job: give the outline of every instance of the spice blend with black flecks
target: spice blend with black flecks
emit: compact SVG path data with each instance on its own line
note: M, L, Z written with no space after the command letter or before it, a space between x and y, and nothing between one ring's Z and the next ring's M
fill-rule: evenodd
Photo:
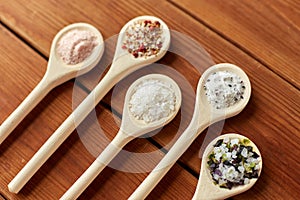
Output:
M216 109L222 109L227 108L234 105L244 98L244 92L246 88L244 82L237 74L227 71L218 71L209 75L205 83L204 87L205 93L208 99L208 102Z

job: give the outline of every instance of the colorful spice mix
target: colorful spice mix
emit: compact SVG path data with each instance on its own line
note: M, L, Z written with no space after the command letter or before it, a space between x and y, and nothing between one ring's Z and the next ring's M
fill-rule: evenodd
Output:
M252 146L250 146L250 140L246 139L233 139L225 138L217 141L212 152L209 154L207 163L214 183L218 185L222 188L230 189L235 186L248 184L251 178L258 178L259 169L260 167L259 163L261 160L260 156L254 151Z
M163 42L162 34L163 32L161 25L159 21L144 20L140 20L128 27L125 33L125 37L124 39L122 49L126 50L136 58L140 57L144 57L146 58L150 56L155 55L159 52L162 46Z

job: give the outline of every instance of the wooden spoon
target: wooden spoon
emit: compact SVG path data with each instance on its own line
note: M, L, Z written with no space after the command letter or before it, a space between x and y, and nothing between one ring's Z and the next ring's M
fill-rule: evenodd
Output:
M152 131L165 125L171 121L176 115L180 107L181 103L181 93L180 89L176 83L171 79L165 75L155 74L150 74L140 78L131 85L126 94L123 112L121 126L119 131L116 136L112 141L100 155L85 172L81 176L69 189L60 199L76 199L100 173L105 167L118 153L129 141L146 133ZM154 80L158 80L171 86L172 91L174 91L176 97L175 110L167 117L154 122L146 123L142 120L137 120L132 114L129 110L129 102L132 96L136 89L136 86L142 82L149 79Z
M200 175L196 191L193 197L193 200L208 200L215 199L213 200L221 199L225 199L241 193L244 192L252 187L258 179L259 178L255 178L251 179L249 183L244 185L234 187L231 189L221 188L217 185L214 184L213 181L210 171L207 165L208 157L208 156L212 151L214 147L214 146L219 139L229 138L230 139L239 139L241 140L246 139L250 141L249 146L253 146L253 151L257 153L260 157L261 159L261 155L256 145L250 140L246 137L238 134L232 134L225 134L218 137L213 140L206 148L203 154L202 160L201 167ZM262 160L260 160L259 165L259 169L258 176L260 176L262 168Z
M169 151L156 167L154 169L128 199L134 200L138 200L145 199L163 177L176 162L180 157L188 148L201 132L210 125L218 121L234 116L238 114L244 109L248 102L250 98L251 92L251 87L250 82L247 76L244 71L235 65L226 63L221 63L223 64L218 64L211 67L206 70L201 77L198 83L197 90L194 113L191 121L189 125ZM228 71L237 74L244 82L246 89L245 88L244 98L232 106L225 109L216 109L210 105L207 99L205 92L204 86L207 79L209 75L218 71Z
M170 44L170 32L166 24L158 18L151 16L140 16L129 21L121 30L119 35L115 54L113 60L113 62L108 72L94 89L73 112L53 134L38 151L33 157L8 185L9 191L16 193L24 186L33 175L43 164L67 138L86 117L114 85L123 78L134 71L154 62L155 62L164 56L168 49ZM140 20L146 20L159 21L163 30L162 36L164 39L161 49L156 55L146 57L140 57L136 58L125 50L122 49L124 36L127 28L135 22Z
M67 26L59 31L53 40L50 52L50 56L46 72L44 76L40 82L28 96L24 100L17 108L2 124L0 128L0 145L5 139L36 105L54 88L59 85L77 76L85 73L92 69L100 60L103 54L104 50L104 46L103 39L101 34L96 28L91 25L84 23L77 23ZM92 53L88 58L81 62L77 64L73 65L69 65L64 62L60 57L57 52L57 46L61 37L69 31L74 29L85 30L92 31L97 38L97 46L93 49Z

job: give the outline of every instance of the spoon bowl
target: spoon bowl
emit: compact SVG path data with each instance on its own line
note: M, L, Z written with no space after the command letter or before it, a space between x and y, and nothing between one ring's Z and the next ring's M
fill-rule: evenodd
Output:
M103 39L101 34L96 28L91 25L84 23L77 23L67 26L59 31L53 40L50 51L50 55L48 63L46 72L44 76L40 82L28 96L24 100L10 116L1 124L0 131L0 145L6 138L16 127L28 114L32 110L52 89L61 84L77 76L87 72L93 68L100 60L102 56L104 50L104 46ZM57 47L60 40L63 35L70 31L75 29L84 30L88 30L92 32L96 37L97 46L93 50L90 56L83 61L75 65L69 65L64 62L57 53Z
M70 79L88 72L96 66L99 62L104 52L104 45L103 38L101 34L98 29L91 25L86 23L75 23L65 27L58 32L54 38L52 42L48 64L47 72L52 74L52 76L56 76L57 81L66 81ZM76 64L68 64L63 61L57 51L58 46L59 42L63 36L71 30L84 30L92 32L94 36L96 36L96 45L90 55L85 59L83 61Z
M176 83L170 78L164 75L156 74L151 74L142 77L135 81L129 88L126 94L123 111L121 127L115 138L111 142L92 164L81 176L69 189L61 198L61 200L66 199L77 199L79 196L88 186L100 173L126 144L133 139L163 126L170 122L174 118L178 112L180 108L181 104L181 93L180 89ZM139 120L135 118L132 114L129 109L129 104L130 100L138 85L146 80L159 80L159 81L169 85L171 90L174 92L176 100L174 110L168 116L152 122L146 122L143 120Z
M165 22L158 18L153 16L141 16L134 18L124 25L121 30L118 37L115 54L113 59L113 63L110 71L117 73L122 74L126 71L126 74L133 72L142 67L155 62L162 58L168 50L170 45L171 39L170 32L168 27L165 23ZM157 21L161 24L162 30L162 34L163 42L159 52L157 54L146 57L138 57L136 58L131 54L127 51L123 49L124 39L125 39L128 28L134 24L134 23L139 21L143 21L146 20Z
M227 118L232 117L238 114L244 109L248 102L250 98L251 90L251 85L249 80L247 76L243 70L236 66L232 64L226 63L223 63L212 66L205 71L198 82L197 89L195 105L193 116L189 125L169 151L165 156L147 177L128 199L132 200L136 200L145 199L163 177L167 173L180 157L188 148L192 143L196 139L200 133L210 125L218 121L223 120ZM227 108L221 109L217 109L212 106L209 102L205 93L204 85L207 79L210 74L217 72L218 71L229 71L238 75L244 81L245 87L244 97L240 101L233 105Z
M200 101L196 103L196 104L201 107L202 110L206 109L206 114L210 113L210 115L214 118L213 124L215 121L219 121L223 119L232 117L238 114L245 108L247 104L250 99L251 93L251 84L249 79L245 72L240 68L235 65L228 63L221 63L213 66L207 69L202 75L197 87L197 99ZM204 88L205 83L210 75L219 71L224 71L233 73L239 76L243 81L245 86L245 90L243 95L243 99L240 100L240 101L233 105L224 109L217 109L211 106L208 101L207 97L205 93L206 92Z
M144 134L148 132L150 132L163 126L169 123L175 117L179 110L181 105L181 100L182 100L180 88L179 87L175 81L167 76L159 74L151 74L142 77L135 81L129 88L126 94L125 99L124 107L123 111L121 128L120 128L126 135L136 137L142 136ZM172 89L174 92L176 98L176 102L174 110L171 115L168 116L152 122L147 123L143 120L140 120L134 117L132 113L129 109L129 102L136 89L136 87L144 81L146 81L147 80L157 80L164 83L168 84Z
M73 112L52 135L17 175L9 184L8 187L11 192L18 193L21 188L25 185L34 174L66 139L87 116L95 107L116 83L134 71L155 62L164 56L168 49L170 44L170 32L166 24L161 19L151 16L140 16L129 21L121 30L118 39L116 49L111 67L95 88L91 92ZM124 38L128 27L141 20L149 20L158 21L161 25L163 42L161 47L157 54L146 57L140 57L136 58L126 50L122 48ZM56 57L53 61L57 61Z
M239 139L241 140L246 139L250 141L251 142L247 145L253 147L253 151L257 153L260 157L261 158L261 155L258 148L257 147L253 142L246 137L241 135L232 133L233 134L225 134L218 137L213 140L206 148L203 154L201 165L200 177L198 182L196 191L193 197L193 200L215 199L225 199L236 195L246 191L252 187L256 182L259 178L254 178L250 179L249 183L244 185L236 186L235 186L231 189L224 188L220 188L218 185L214 184L210 171L207 165L208 157L208 156L212 151L214 147L214 146L218 140L226 138L233 139ZM261 160L260 158L259 166L258 177L260 176L262 168L262 158Z

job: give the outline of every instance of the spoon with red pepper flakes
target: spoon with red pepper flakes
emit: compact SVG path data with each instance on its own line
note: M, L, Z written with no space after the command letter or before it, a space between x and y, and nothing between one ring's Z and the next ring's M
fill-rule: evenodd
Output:
M66 139L87 116L109 91L116 83L131 73L141 68L157 61L165 55L169 47L171 38L170 36L170 32L167 25L160 19L153 16L140 16L131 20L123 26L118 37L116 49L111 67L106 74L98 84L92 91L73 112L53 134L38 151L17 175L8 185L9 191L14 193L18 193L34 174ZM150 46L150 50L151 54L141 55L137 57L123 48L124 42L128 42L135 48L136 46L130 43L134 43L134 37L131 42L126 40L127 36L130 31L132 26L135 27L134 24L141 22L149 24L149 20L152 23L160 24L161 33L157 36L162 39L161 48L156 49L155 53L151 51L152 46ZM144 37L148 39L142 44L149 47L148 42L152 45L151 37ZM144 38L143 32L135 32L134 35L139 38ZM143 28L145 29L145 34L148 33L149 25ZM156 39L156 43L158 43Z
M155 55L159 52L162 46L163 40L163 30L160 22L156 20L150 21L152 20L137 20L127 28L127 29L123 43L122 49L129 50L127 51L135 57L135 58L142 57L146 58L150 56Z
M200 175L196 191L193 197L193 200L211 199L223 199L228 198L246 191L254 185L261 173L262 167L262 162L261 155L256 145L246 137L238 134L224 134L214 139L206 148L203 154Z

